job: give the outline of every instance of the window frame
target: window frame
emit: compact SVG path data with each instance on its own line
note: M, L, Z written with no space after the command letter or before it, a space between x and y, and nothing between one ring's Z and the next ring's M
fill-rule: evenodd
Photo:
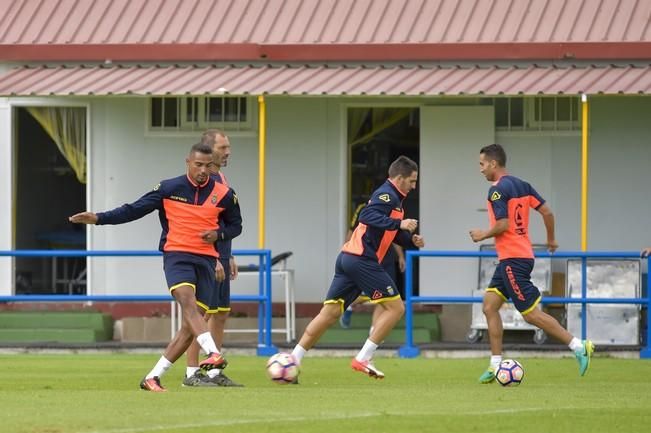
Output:
M156 95L147 98L145 105L145 136L193 135L197 132L212 128L219 128L232 135L252 135L256 133L255 129L258 109L253 97L237 95L186 95L182 96ZM237 114L239 118L241 100L246 103L246 121L209 121L200 114L206 112L208 98L222 98L222 103L224 107L227 99L237 98L238 102ZM177 100L177 127L154 126L152 120L152 105L155 98ZM187 113L188 103L193 100L197 100L197 111L196 120L187 120ZM161 124L165 125L164 103L161 107Z

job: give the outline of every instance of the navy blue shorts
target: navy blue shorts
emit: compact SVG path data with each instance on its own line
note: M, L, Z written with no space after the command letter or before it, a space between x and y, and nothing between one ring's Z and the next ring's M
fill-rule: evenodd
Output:
M391 278L378 262L366 257L353 255L341 252L336 259L335 274L330 287L326 296L325 304L332 303L341 303L343 312L360 295L368 297L371 303L379 303L400 298L395 282Z
M214 312L218 308L213 304L215 296L215 289L217 285L215 274L216 258L208 256L179 252L165 252L163 256L163 265L166 279L170 292L182 285L189 285L194 288L197 305L208 312Z
M534 259L515 258L501 260L497 267L486 291L495 293L501 296L505 301L511 299L514 305L519 312L524 315L530 312L537 306L541 299L541 294L537 287L535 287L531 281L531 274L534 264Z
M216 312L227 312L231 310L230 305L230 260L228 259L218 258L224 269L225 279L221 282L216 282L216 287L211 302L211 313Z

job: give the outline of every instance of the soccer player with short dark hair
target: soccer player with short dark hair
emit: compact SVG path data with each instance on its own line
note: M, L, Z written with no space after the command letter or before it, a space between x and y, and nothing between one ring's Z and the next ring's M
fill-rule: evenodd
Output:
M574 352L579 365L579 372L582 377L587 371L595 345L589 340L582 341L572 335L559 324L557 320L537 307L541 299L541 294L531 281L531 274L534 264L534 256L529 234L529 209L532 208L539 212L543 219L547 234L547 247L550 252L554 252L559 246L555 238L554 215L544 200L529 183L508 174L506 168L507 154L500 144L492 144L481 148L479 161L480 171L492 185L488 193L488 207L490 228L486 230L476 229L469 230L473 242L479 242L494 237L499 262L483 300L483 311L487 321L492 356L488 368L479 378L480 383L491 383L495 378L495 373L502 359L503 326L499 310L503 303L510 299L526 321L566 344Z
M135 202L102 213L82 212L69 217L70 222L85 224L121 224L139 219L157 209L162 229L159 248L163 253L164 271L169 289L173 297L181 306L183 318L182 327L167 347L163 355L154 367L143 379L140 384L141 389L154 392L166 391L159 379L186 350L194 338L208 355L198 366L204 370L225 368L227 363L217 347L202 316L203 312L213 310L213 293L216 285L215 268L218 255L214 242L230 239L239 235L242 231L240 210L233 190L211 178L210 169L213 163L212 147L199 143L192 146L186 161L187 173L171 179L164 180ZM220 218L225 222L224 226L217 225Z
M231 239L216 242L216 247L219 254L216 264L215 310L208 311L205 315L210 332L217 346L221 350L223 345L225 324L230 312L230 281L235 279L238 275L237 268L234 258L231 254ZM213 369L204 373L199 367L199 347L196 341L193 341L186 354L187 361L186 372L183 382L183 386L200 387L238 387L242 386L225 375L221 369ZM222 129L208 129L202 133L200 142L212 148L213 164L210 170L211 177L218 183L229 186L227 179L221 168L226 167L231 153L230 139ZM226 225L224 221L219 220L220 226Z
M394 282L380 264L393 241L405 246L424 247L424 241L421 236L413 233L417 227L418 222L413 219L403 219L404 214L402 202L409 192L416 187L418 167L415 162L405 156L401 156L389 166L387 181L372 193L369 203L360 213L358 225L349 241L345 243L336 261L335 274L321 311L308 325L302 337L292 353L299 364L307 351L312 348L327 329L338 320L343 311L362 293L383 310L377 318L369 337L358 354L351 362L351 367L355 370L377 379L383 379L385 374L374 366L372 359L377 348L387 336L404 313L404 306Z

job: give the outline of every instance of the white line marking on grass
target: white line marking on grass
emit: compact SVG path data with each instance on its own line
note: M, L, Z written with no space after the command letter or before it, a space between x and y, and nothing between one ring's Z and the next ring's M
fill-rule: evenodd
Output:
M584 409L597 410L605 408L567 407L550 408L546 407L529 407L527 408L491 409L492 410L470 411L458 413L452 413L448 411L414 412L381 412L354 414L347 415L325 414L318 416L255 419L225 420L216 420L197 423L160 425L153 425L144 427L123 428L103 430L96 430L83 433L140 433L151 432L175 429L190 429L225 426L266 423L295 422L322 420L344 420L360 418L366 418L378 416L394 416L398 417L413 416L421 416L423 417L441 415L464 416L482 416L496 414L511 414L529 412L571 411Z
M225 420L216 420L199 423L183 424L155 425L144 427L125 428L104 430L97 430L86 433L136 433L174 429L189 429L211 427L263 423L296 422L319 420L345 419L364 418L382 415L390 415L392 414L379 412L377 413L368 413L349 415L343 415L325 414L321 416L297 417L278 418L270 419Z

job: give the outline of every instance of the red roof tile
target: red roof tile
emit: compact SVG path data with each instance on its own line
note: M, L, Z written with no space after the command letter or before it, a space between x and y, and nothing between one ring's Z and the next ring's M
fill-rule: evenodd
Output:
M651 2L636 0L388 0L67 0L52 1L32 0L3 0L0 10L0 44L123 44L229 43L290 44L354 43L484 43L507 42L533 43L564 42L651 42Z
M197 95L226 93L236 95L258 94L281 95L463 95L604 94L651 94L651 65L566 67L540 66L517 67L475 66L432 67L423 65L401 66L327 66L323 65L279 66L118 66L106 67L94 66L22 67L11 70L0 77L0 95Z

